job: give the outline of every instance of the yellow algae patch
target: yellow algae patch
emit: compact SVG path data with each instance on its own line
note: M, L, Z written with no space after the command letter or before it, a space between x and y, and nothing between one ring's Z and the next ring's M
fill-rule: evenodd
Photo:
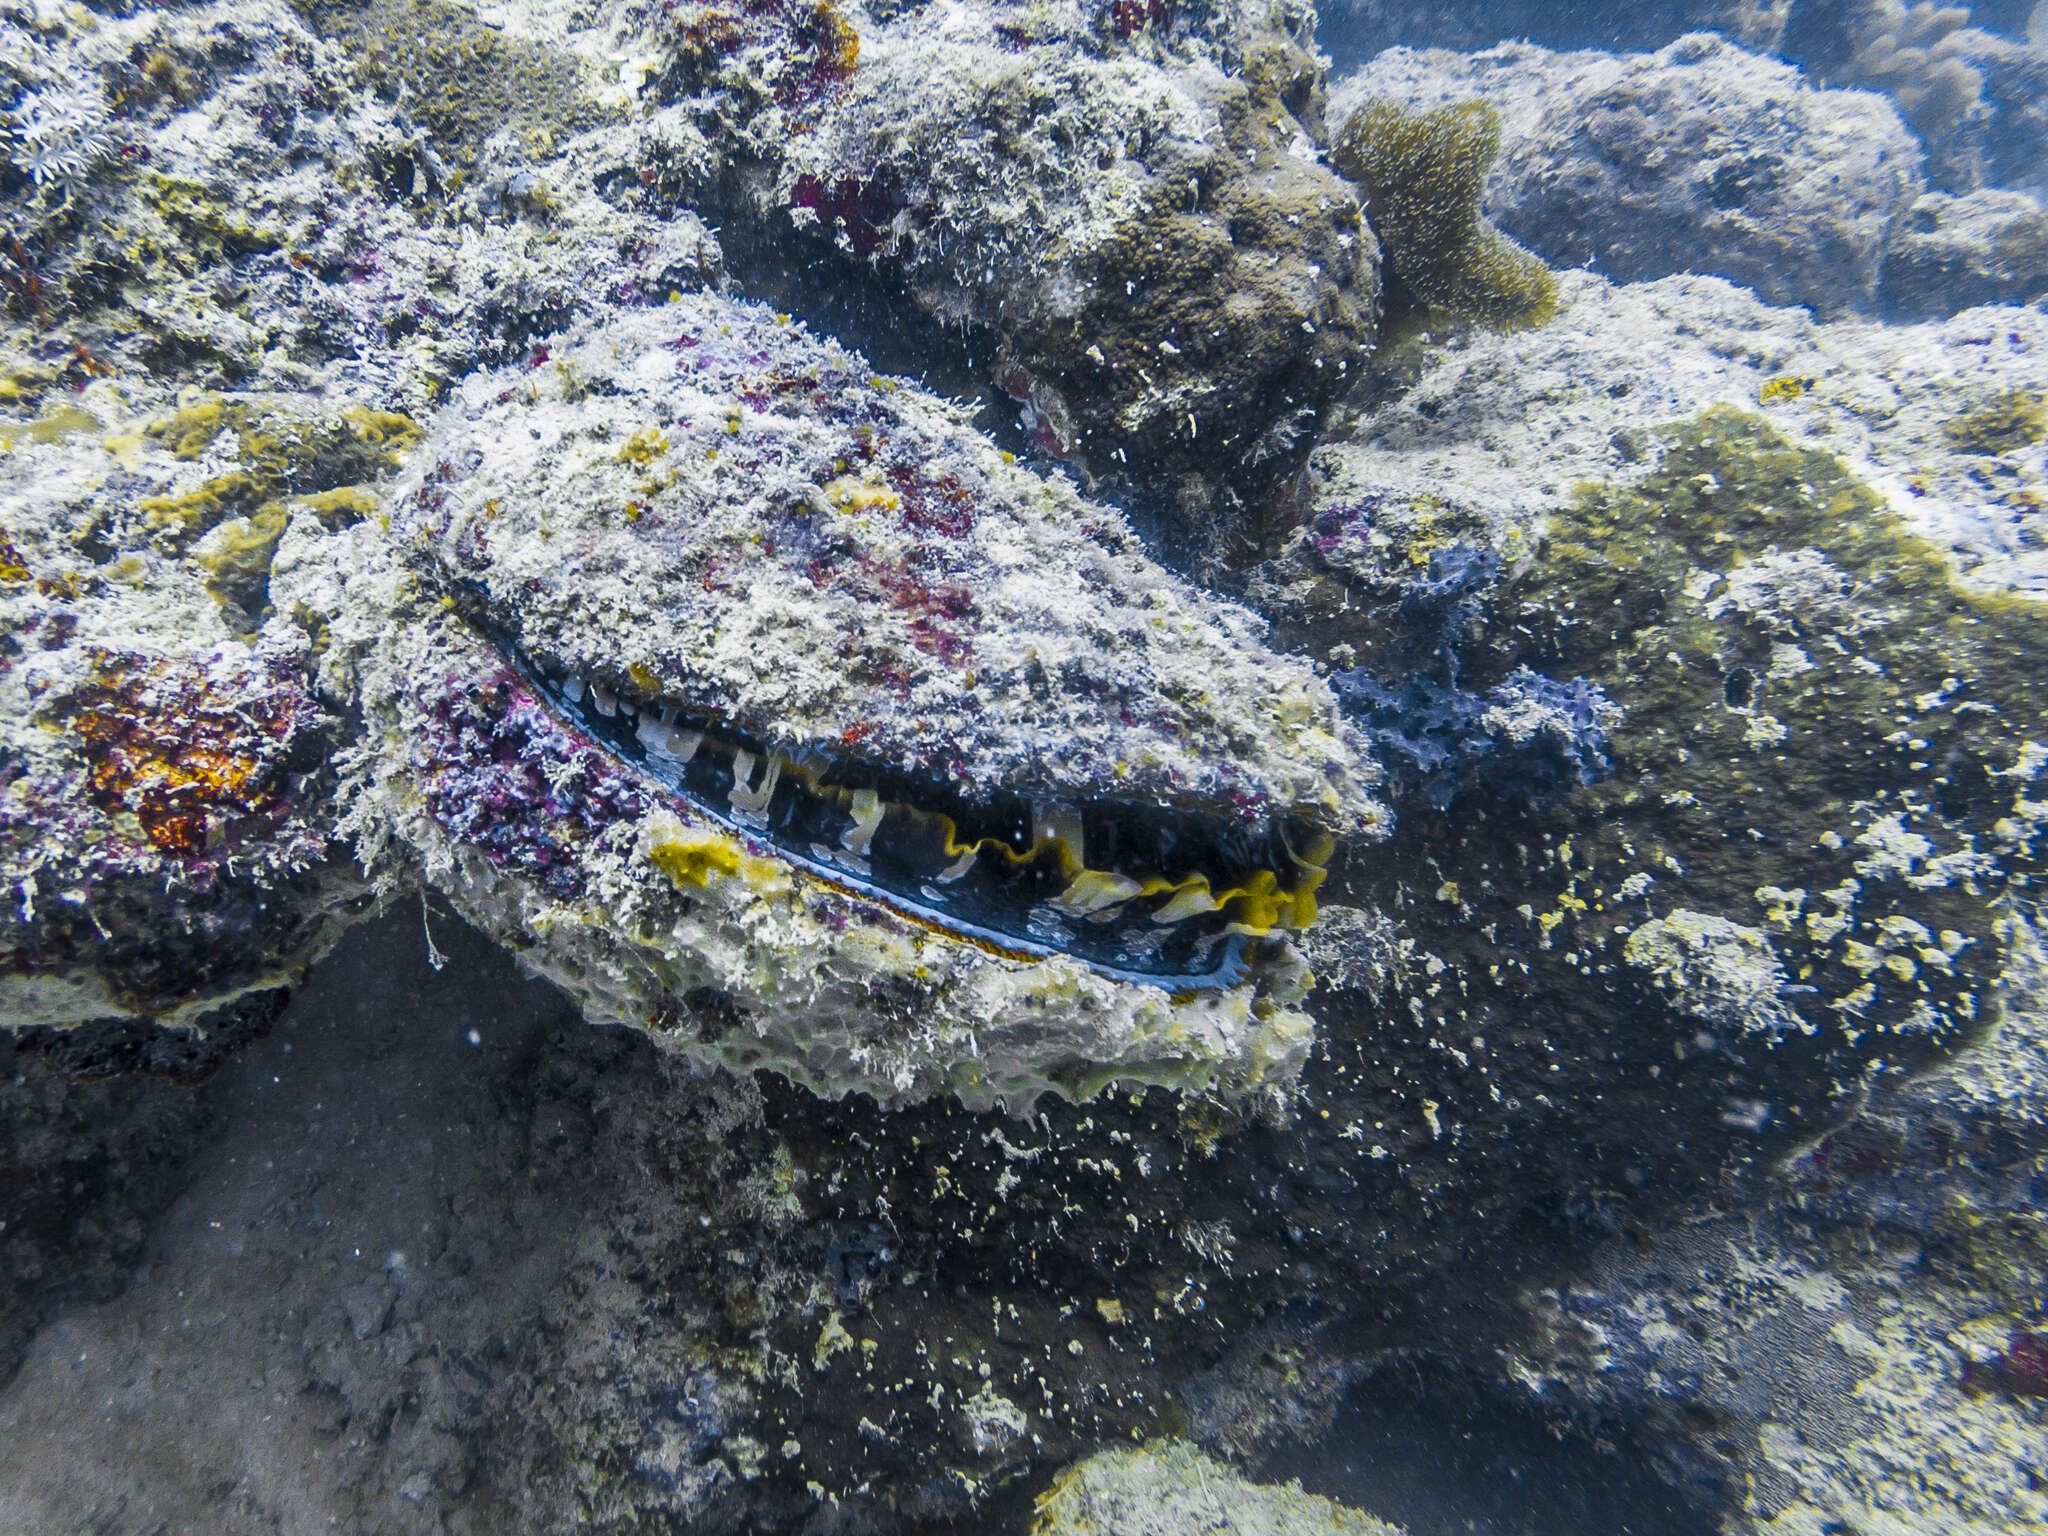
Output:
M658 429L649 428L636 431L619 451L618 461L644 468L669 451L670 444Z
M1229 1531L1242 1536L1400 1536L1402 1531L1358 1510L1303 1491L1298 1483L1263 1485L1251 1483L1224 1462L1211 1459L1189 1442L1161 1439L1140 1447L1104 1451L1063 1471L1037 1499L1029 1536L1128 1536L1141 1531Z
M403 413L385 411L363 406L351 406L341 412L342 419L359 440L368 443L388 446L396 452L409 452L420 440L424 431L418 422Z
M147 519L150 528L179 540L198 534L219 520L229 505L254 495L259 488L253 478L243 471L238 470L208 481L186 494L144 497L136 504Z
M1761 385L1758 392L1759 402L1765 405L1799 399L1813 387L1815 381L1811 377L1781 376L1770 379Z
M894 511L901 507L901 496L885 487L851 476L842 476L825 484L821 489L828 505L841 512L855 513L877 508Z
M1312 692L1308 685L1297 681L1289 683L1278 692L1270 711L1272 718L1281 725L1295 727L1320 724L1324 717L1324 708L1319 694Z
M72 432L95 429L101 425L98 419L74 405L63 402L33 422L0 424L0 452L11 450L17 441L25 440L39 444L56 442Z
M310 510L328 527L335 528L370 517L378 511L379 503L376 495L368 486L352 485L289 497L289 505L302 506Z
M223 399L217 394L202 394L169 416L153 422L145 429L148 436L169 441L174 458L185 461L194 460L202 454L226 424ZM134 438L121 434L121 441L110 438L106 446L116 451Z
M0 372L0 406L31 405L58 376L53 369L40 365L15 362Z
M866 971L911 975L918 967L919 945L904 937L870 928L851 928L841 939L837 946L839 957L853 966Z
M824 1372L834 1356L853 1347L853 1339L844 1327L840 1314L835 1310L827 1316L814 1349L813 1356L814 1370Z
M738 839L710 828L686 828L679 825L649 846L647 856L677 885L709 890L715 878L738 878L752 889L763 894L778 894L789 890L791 883L787 868L781 862L749 854Z
M269 502L250 517L231 518L214 526L194 550L194 558L216 583L253 579L268 572L272 556L290 515L286 503Z

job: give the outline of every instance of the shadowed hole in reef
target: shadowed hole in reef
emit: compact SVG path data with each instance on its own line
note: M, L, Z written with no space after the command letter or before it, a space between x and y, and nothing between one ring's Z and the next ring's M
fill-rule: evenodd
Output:
M865 356L877 371L915 379L927 389L973 407L972 428L1041 474L1065 469L1039 445L1020 419L1020 403L993 383L998 347L996 336L981 327L945 325L916 303L900 282L867 263L842 259L817 236L794 231L780 238L749 230L735 217L719 231L725 263L741 297L763 302L806 323L813 331ZM1185 574L1202 563L1202 553L1167 488L1105 473L1105 464L1090 465L1101 477L1091 485L1075 474L1084 493L1123 512L1152 557Z
M928 389L974 407L973 427L1022 459L1045 460L1019 421L1018 405L993 384L991 373L998 351L995 338L977 327L946 326L917 304L900 284L865 263L841 259L821 239L795 231L781 238L746 229L736 218L719 231L726 265L742 297L766 303L805 322L814 333L861 353L880 372L912 378Z
M380 1529L412 1531L438 1515L503 1532L560 1528L501 1505L537 1447L551 1457L566 1421L533 1416L530 1370L569 1400L605 1401L632 1386L637 1350L674 1330L611 1331L675 1305L718 1308L731 1251L752 1229L700 1226L725 1187L775 1166L773 1148L789 1143L807 1168L827 1144L855 1207L872 1197L866 1166L902 1159L902 1141L973 1146L1007 1167L1008 1153L983 1133L1023 1134L1002 1114L849 1112L773 1084L763 1131L720 1124L688 1070L668 1067L646 1037L582 1025L565 999L435 902L425 911L408 903L349 935L295 995L285 1015L197 1090L201 1122L154 1144L184 1167L134 1206L152 1261L108 1290L74 1297L34 1389L37 1421L69 1447L66 1456L22 1451L47 1442L0 1435L0 1485L75 1509L80 1495L155 1499L199 1529L227 1529L230 1498L286 1503L324 1517L353 1500L426 1484L437 1491ZM1403 1522L1413 1536L1705 1536L1713 1529L1650 1474L1650 1447L1555 1439L1533 1415L1400 1368L1362 1386L1330 1435L1262 1470ZM795 1251L841 1303L866 1301L848 1327L898 1349L907 1372L918 1333L876 1300L926 1306L900 1279L933 1262L904 1198L892 1224L812 1209ZM452 1402L471 1406L429 1435L357 1438L310 1462L290 1449L350 1414L413 1397ZM993 1297L1038 1298L1049 1322L1062 1297L1007 1274L999 1249L950 1272L941 1307L986 1317ZM1022 1536L1041 1475L996 1490L978 1511L894 1527L907 1535ZM571 1365L541 1347L567 1325L610 1342ZM287 1385L253 1421L237 1407L232 1387L263 1377ZM241 1467L243 1480L166 1480L164 1464ZM866 1410L809 1409L822 1446ZM1066 1273L1077 1300L1099 1294L1095 1271ZM0 1389L0 1416L23 1407L29 1388ZM706 1161L714 1144L740 1158L720 1175ZM787 1324L806 1343L818 1335L815 1313ZM628 1417L615 1430L636 1447L645 1426ZM433 1349L390 1348L413 1327ZM184 1299L203 1287L214 1303L200 1315ZM1112 1100L1053 1117L1108 1115ZM572 1426L612 1424L577 1409ZM296 1391L317 1365L323 1389ZM764 1514L761 1531L800 1528ZM446 968L430 966L425 926ZM150 1391L128 1390L147 1363ZM54 1519L20 1529L75 1529Z
M1261 1480L1299 1479L1308 1490L1360 1507L1403 1528L1412 1536L1716 1536L1717 1519L1656 1475L1656 1445L1620 1429L1559 1437L1544 1417L1513 1402L1396 1365L1354 1386L1329 1431L1318 1443L1278 1453L1259 1473Z

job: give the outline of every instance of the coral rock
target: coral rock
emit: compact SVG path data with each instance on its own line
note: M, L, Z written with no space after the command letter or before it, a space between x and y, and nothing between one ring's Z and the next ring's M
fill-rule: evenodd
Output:
M1289 449L1371 343L1378 313L1377 249L1350 189L1321 161L1316 144L1319 65L1280 25L1224 15L1209 35L1185 22L1132 29L1113 19L1106 40L1082 7L943 4L882 20L849 10L859 37L858 65L799 92L741 85L729 72L760 54L815 73L813 46L797 38L756 42L750 29L711 79L687 69L670 89L712 87L720 133L748 149L725 173L738 212L773 236L815 227L845 254L900 275L918 302L947 322L985 327L1001 340L996 380L1025 405L1027 425L1050 452L1096 470L1156 480L1194 469L1230 482ZM693 39L705 20L693 12L683 27ZM1313 26L1306 8L1286 21Z
M1221 1527L1248 1536L1400 1536L1399 1529L1328 1499L1303 1493L1298 1485L1260 1486L1184 1441L1158 1441L1139 1448L1105 1451L1065 1471L1039 1499L1031 1536L1187 1536Z
M1981 189L1958 196L1933 191L1912 202L1895 225L1886 257L1881 298L1886 312L1899 319L1932 318L1980 304L2024 302L2048 293L2048 211L2033 195L2013 190Z
M1868 93L1813 90L1798 73L1712 36L1694 35L1651 55L1555 53L1527 44L1507 44L1472 55L1393 48L1336 86L1333 109L1369 99L1398 102L1415 112L1478 95L1500 112L1504 149L1487 178L1482 208L1501 228L1558 266L1588 265L1630 282L1683 271L1716 273L1750 286L1771 303L1804 303L1825 310L1871 301L1893 218L1923 189L1918 145L1888 103ZM1386 219L1376 205L1368 213L1386 239Z

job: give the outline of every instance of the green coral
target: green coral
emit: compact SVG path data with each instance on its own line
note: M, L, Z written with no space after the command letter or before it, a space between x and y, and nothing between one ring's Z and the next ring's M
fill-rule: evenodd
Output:
M1500 117L1490 103L1474 101L1418 113L1388 101L1364 105L1343 125L1330 152L1335 165L1365 191L1369 219L1382 244L1386 264L1418 302L1437 315L1507 329L1541 325L1553 316L1557 302L1557 281L1542 261L1498 230L1479 210L1485 177L1499 149Z
M1788 1023L1852 1040L1878 1030L1949 1041L1977 1030L1999 968L2002 897L2034 876L2033 832L2015 812L2029 741L2048 740L2040 671L2048 651L2048 608L1960 589L1946 560L1830 456L1793 447L1757 417L1724 407L1668 431L1661 467L1633 486L1583 486L1514 581L1496 627L1496 666L1525 661L1559 676L1586 675L1627 713L1611 738L1614 776L1563 801L1562 894L1553 911L1530 916L1582 954L1623 952L1636 894L1667 910L1674 898L1766 933L1788 976Z
M2002 392L1983 404L1959 414L1944 426L1944 441L1955 451L1981 455L1999 455L2030 446L2048 438L2048 401L2037 391L2015 389Z

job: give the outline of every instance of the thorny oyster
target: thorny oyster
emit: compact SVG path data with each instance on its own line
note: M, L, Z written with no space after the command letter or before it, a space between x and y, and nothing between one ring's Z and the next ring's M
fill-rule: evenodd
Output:
M1250 613L1200 595L1147 560L1116 514L1008 462L939 401L763 308L696 295L573 334L528 364L469 380L395 487L390 514L335 532L304 506L283 533L269 577L273 620L246 665L279 667L309 722L237 696L164 704L291 743L322 720L288 649L296 624L314 628L320 680L336 716L360 716L332 806L374 870L415 863L466 913L580 998L591 1017L652 1028L734 1067L773 1066L820 1092L1029 1100L1048 1087L1079 1095L1119 1077L1244 1088L1290 1076L1307 1049L1306 970L1285 934L1308 923L1333 839L1382 827L1369 761L1347 740L1331 693L1305 664L1267 651ZM111 657L90 616L80 636L34 658L64 760L94 785L114 772L89 692L200 662ZM149 770L185 774L158 820L197 817L224 783L255 793L271 758ZM151 829L154 800L134 810L159 851L192 857L259 839L268 798L220 826L194 821L175 848ZM90 967L89 952L19 951L15 971ZM321 842L320 807L291 779L298 837ZM265 890L251 934L296 915L281 891ZM280 856L266 844L242 852L244 877L263 883ZM181 765L204 745L193 738L158 754ZM101 987L77 1011L109 1010ZM151 928L130 912L111 931Z

